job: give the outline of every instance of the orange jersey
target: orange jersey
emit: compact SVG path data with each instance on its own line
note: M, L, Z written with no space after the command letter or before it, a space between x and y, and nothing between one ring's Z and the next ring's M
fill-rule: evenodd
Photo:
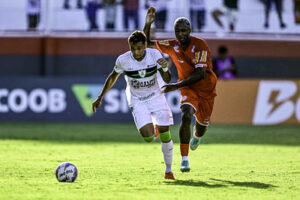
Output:
M195 68L202 67L206 68L206 73L205 78L193 84L183 87L179 88L183 97L186 94L195 98L198 96L205 98L210 98L216 96L216 92L215 88L216 86L217 78L213 70L211 57L211 53L205 41L199 38L191 36L190 43L185 52L181 47L179 42L175 39L171 40L167 40L157 41L155 43L156 48L163 53L168 54L171 58L177 69L179 80L180 81L184 80L191 76L194 72Z

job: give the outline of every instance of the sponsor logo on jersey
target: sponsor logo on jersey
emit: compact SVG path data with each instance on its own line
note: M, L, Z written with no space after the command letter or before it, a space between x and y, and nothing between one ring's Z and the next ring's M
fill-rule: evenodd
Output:
M153 91L152 93L148 95L143 97L141 97L137 98L141 101L144 101L149 99L155 95L155 94Z
M159 44L167 46L171 45L169 43L169 41L165 40L164 40L160 41L159 40Z
M155 79L152 79L148 81L139 81L135 79L130 81L131 86L135 89L145 88L149 88L155 85Z
M206 125L208 125L210 120L210 117L205 118L203 119L203 123Z
M177 54L179 51L179 46L177 45L174 46L174 50Z
M194 63L198 63L199 61L200 56L200 52L198 51L199 52L195 52L195 59Z
M193 45L191 52L194 53L195 51L195 45Z
M207 66L204 64L197 64L196 63L195 68L201 68Z
M140 77L144 78L146 75L146 70L139 70L138 72L140 76Z
M152 65L147 65L147 68L154 67L157 65L155 64L150 64Z
M183 63L185 62L183 61L179 59L178 58L178 62Z
M202 55L200 61L201 62L206 62L207 60L207 51L202 51Z

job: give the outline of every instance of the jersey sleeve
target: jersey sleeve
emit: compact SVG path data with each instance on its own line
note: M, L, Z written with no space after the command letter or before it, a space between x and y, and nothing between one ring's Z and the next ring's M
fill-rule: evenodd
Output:
M169 53L171 48L170 49L171 45L169 40L164 40L158 41L157 39L154 43L157 50L158 49L161 53L165 53L167 54Z
M156 60L160 60L158 59L163 58L162 55L158 50L154 49L153 50L153 54L152 54L157 65L157 69L160 69L162 66L156 62L158 61Z
M208 58L210 55L210 51L206 42L202 40L198 40L195 45L196 45L195 49L196 49L194 54L195 64L195 68L208 68Z
M120 74L124 72L124 68L123 70L120 60L120 59L119 57L116 61L114 68L114 70L115 72Z

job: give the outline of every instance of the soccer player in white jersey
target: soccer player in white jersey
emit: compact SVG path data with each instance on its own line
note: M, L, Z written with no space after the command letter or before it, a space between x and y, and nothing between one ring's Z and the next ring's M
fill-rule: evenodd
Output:
M167 66L167 62L158 50L146 48L146 35L141 31L135 31L129 36L128 41L130 50L117 58L115 66L113 70L106 80L103 88L99 96L92 104L93 112L96 112L96 108L100 107L103 98L107 91L112 88L119 76L123 73L127 82L126 93L128 103L133 115L136 126L145 141L150 143L155 140L155 133L158 133L162 143L162 150L166 167L165 174L165 179L175 179L172 172L173 146L169 126L173 124L173 118L172 113L168 105L165 97L162 93L157 81L157 72L159 72L165 82L170 82L171 76Z

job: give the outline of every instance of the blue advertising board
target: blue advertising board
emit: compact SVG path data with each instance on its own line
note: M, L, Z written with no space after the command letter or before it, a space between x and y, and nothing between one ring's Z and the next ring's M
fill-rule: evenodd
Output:
M100 122L133 122L132 116L128 106L125 94L125 90L126 84L123 78L120 78L113 87L107 93L104 98L101 106L96 113L92 113L92 102L96 99L103 87L105 79L91 78L68 78L64 77L56 78L0 78L0 121L32 121L45 122L49 121L54 122L79 122L83 121ZM166 95L167 100L174 115L174 119L177 123L180 119L180 113L179 102L180 98L179 91L174 91Z

